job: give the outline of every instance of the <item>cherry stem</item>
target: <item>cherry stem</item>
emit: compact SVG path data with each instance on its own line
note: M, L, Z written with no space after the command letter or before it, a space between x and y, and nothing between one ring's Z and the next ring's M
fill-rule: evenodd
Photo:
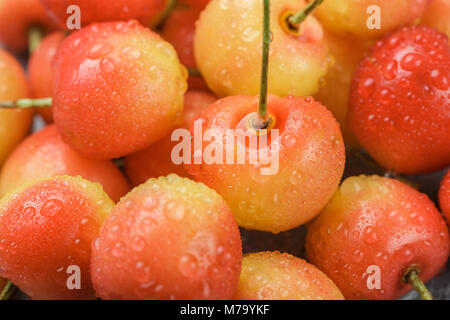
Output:
M423 300L433 300L433 296L432 295L423 282L420 278L420 269L419 271L416 267L412 267L405 273L403 281L412 285L413 287L419 294Z
M324 1L322 0L314 0L308 4L305 8L289 18L289 23L293 25L297 25L303 22L312 11Z
M3 290L1 291L0 296L0 300L8 300L14 292L16 288L9 280L8 282L5 286Z
M200 71L201 70L199 70L195 68L191 68L189 67L187 68L189 76L193 76L202 77L202 75Z
M51 107L52 105L52 98L41 98L39 99L21 99L13 101L0 101L0 108L18 108L23 109L37 107Z
M28 32L29 50L29 51L30 56L37 48L41 42L43 37L43 33L41 29L41 28L34 26L30 28Z
M268 82L269 62L269 55L271 38L270 23L270 0L264 0L263 3L264 10L263 27L263 40L262 63L261 79L260 92L259 107L258 114L260 119L263 124L267 123L268 119L267 106ZM264 125L260 126L264 128Z

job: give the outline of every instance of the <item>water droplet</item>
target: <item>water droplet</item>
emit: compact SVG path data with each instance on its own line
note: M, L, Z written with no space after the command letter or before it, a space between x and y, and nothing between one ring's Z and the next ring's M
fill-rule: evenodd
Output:
M40 211L41 215L48 217L51 217L56 215L62 210L63 204L60 200L56 199L52 199L48 201L47 201L41 209Z

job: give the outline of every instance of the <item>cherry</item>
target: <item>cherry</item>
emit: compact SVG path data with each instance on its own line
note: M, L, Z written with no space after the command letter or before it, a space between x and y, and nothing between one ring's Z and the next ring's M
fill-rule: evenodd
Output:
M449 170L443 179L441 185L439 193L439 199L440 207L448 222L450 223L450 170Z
M195 56L200 71L212 91L221 97L239 94L256 95L260 89L259 73L261 57L261 26L263 15L260 0L234 1L226 1L212 0L202 13L197 24L195 39ZM303 96L314 94L319 88L320 79L324 77L332 60L328 55L328 49L323 40L323 31L321 26L314 17L308 17L302 24L301 28L290 20L296 12L305 7L306 2L302 0L281 0L272 2L271 17L272 21L271 28L272 34L271 57L269 77L269 93L284 96L290 95Z
M25 185L1 198L0 203L0 232L2 240L1 246L0 275L8 279L17 286L32 299L87 299L94 298L94 292L90 281L89 266L91 250L91 242L96 236L101 225L112 208L114 204L102 190L101 186L79 178L65 176L43 180ZM70 272L74 272L70 266L79 268L80 288L76 290L72 290L68 287Z
M320 90L313 96L330 110L339 122L344 138L346 144L355 147L358 143L351 130L346 120L350 96L350 91L353 75L360 61L363 57L367 48L367 41L362 41L336 35L325 31L324 36L325 41L329 48L334 58L334 63L325 77L324 77Z
M44 37L38 47L34 51L29 61L28 68L31 90L34 98L39 98L52 97L53 83L53 76L52 63L57 51L65 36L62 32L55 32ZM48 123L54 122L53 121L51 108L36 108L36 110L44 119Z
M244 136L244 141L239 136L229 139L224 134L216 139L215 144L222 145L222 151L213 151L222 159L211 161L202 157L210 148L210 144L194 145L191 151L191 159L195 162L186 164L186 169L196 180L204 183L221 194L230 206L240 226L247 228L277 233L294 228L309 221L322 210L337 188L343 172L345 160L345 150L339 126L329 111L311 97L299 98L292 96L285 98L272 95L267 98L270 32L269 27L269 2L264 0L264 26L262 70L259 99L254 97L240 95L221 99L206 109L194 122L191 128L194 139L204 139L196 130L197 124L201 124L202 132L219 132L224 133L228 130L240 131L246 134L249 139ZM248 141L252 138L265 137L265 142L259 142L255 145ZM206 10L214 6L214 0ZM200 161L195 161L201 154ZM256 159L250 160L256 154ZM227 153L233 155L228 158Z
M353 132L361 144L376 161L389 170L401 173L419 173L437 170L450 164L450 114L448 110L450 106L450 47L446 36L429 27L419 26L401 29L377 42L372 49L370 54L362 61L357 70L352 85L348 120Z
M125 171L133 186L136 186L146 181L150 178L155 178L173 173L183 177L191 177L186 171L183 164L175 164L172 159L172 151L178 142L171 140L172 133L165 137L151 146L134 154L130 155L125 158ZM188 129L193 119L197 116L207 107L217 100L215 97L207 92L197 91L189 91L185 94L184 107L184 124L179 127Z
M195 24L200 14L200 10L192 7L182 6L177 6L172 12L165 22L161 35L166 40L172 44L176 50L181 63L191 70L196 70L197 66L194 55L194 46ZM201 76L191 73L188 82L189 90L209 90Z
M136 188L123 198L113 210L102 227L98 238L94 241L91 268L92 280L98 296L105 299L231 299L236 289L239 278L242 253L241 242L238 227L226 202L215 192L202 184L174 175L150 180Z
M309 260L332 279L347 299L396 299L412 289L408 282L413 284L425 298L430 298L429 292L424 288L420 280L427 281L440 272L448 260L450 241L446 223L431 201L424 195L400 181L376 176L360 176L346 179L321 215L309 225L306 242L306 250Z
M242 262L242 270L237 291L234 297L235 300L342 300L344 299L341 293L334 283L322 272L312 265L301 259L285 253L273 252L261 252L244 255Z
M57 28L47 15L44 8L39 0L0 0L0 42L13 52L20 52L24 50L28 47L29 37L28 39L29 33L33 28L37 28L43 31L48 32Z
M181 1L192 6L200 9L204 9L209 2L211 1L209 0L183 0Z
M428 6L429 0L401 0L393 2L389 0L361 0L357 1L351 0L327 0L317 9L317 17L325 28L335 33L342 35L364 38L376 38L388 32L407 24L411 24L423 14ZM380 25L376 25L377 19Z
M0 109L0 166L10 153L20 142L27 134L30 128L32 115L32 110L14 110ZM29 96L29 90L25 73L19 62L11 55L7 52L0 49L0 100L13 100Z
M171 0L116 0L112 1L106 0L40 0L47 9L52 17L64 28L66 28L66 22L70 15L67 12L67 8L72 5L76 5L80 8L81 14L81 25L86 26L92 23L101 22L122 21L126 21L131 19L135 19L145 26L153 26L159 21L164 10Z
M53 114L55 123L61 133L63 140L87 156L104 159L117 158L141 150L167 135L177 123L182 115L184 94L187 86L186 81L187 74L185 69L179 62L175 51L171 45L163 40L155 33L143 27L134 21L94 24L73 33L63 41L55 57L54 68Z
M81 155L68 145L63 142L59 133L53 124L30 136L19 145L10 156L5 163L2 169L0 177L0 197L10 191L24 184L32 181L50 177L63 175L80 176L90 181L97 182L101 184L105 190L114 201L117 201L130 190L128 183L120 171L111 161L88 159Z
M445 33L450 38L450 0L433 0L428 8L425 13L421 23L435 28L441 32Z

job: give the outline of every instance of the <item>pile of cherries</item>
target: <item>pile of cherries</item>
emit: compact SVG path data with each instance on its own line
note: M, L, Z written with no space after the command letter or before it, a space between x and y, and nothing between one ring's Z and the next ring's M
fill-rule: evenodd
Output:
M450 172L444 176L439 195L441 213L427 196L397 177L445 170L450 164L450 0L378 0L382 26L371 29L367 23L370 0L176 0L0 0L0 75L0 299L8 299L16 286L31 299L328 299L397 299L414 287L425 300L433 297L423 284L444 269L450 255L450 240L446 218L450 220ZM204 131L243 128L256 135L267 134L267 145L257 144L256 149L279 153L279 170L273 175L262 175L263 164L174 163L172 153L177 143L170 135L177 128L193 129L198 121ZM308 261L277 251L242 255L241 228L278 233L307 224L306 251ZM346 163L346 151L364 150L388 175L382 176L354 176L341 181ZM81 13L81 30L67 30L68 7L77 4ZM34 114L44 117L47 127L29 135ZM30 51L27 74L15 56ZM186 156L194 160L197 151L207 152L206 145ZM256 147L244 142L246 156Z

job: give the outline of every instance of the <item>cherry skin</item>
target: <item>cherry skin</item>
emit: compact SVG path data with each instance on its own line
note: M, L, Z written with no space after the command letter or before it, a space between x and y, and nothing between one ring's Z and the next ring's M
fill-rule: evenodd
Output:
M82 27L86 26L92 23L100 22L125 21L132 19L138 20L142 24L146 26L154 26L159 20L163 11L168 4L170 0L116 0L112 1L106 0L40 0L47 9L52 17L64 28L66 28L66 21L71 16L67 12L67 8L72 5L76 5L80 8L81 14L81 23Z
M177 6L172 12L165 22L164 27L161 33L162 37L173 45L176 50L181 63L189 68L197 69L197 66L194 55L194 46L195 24L198 19L201 11L192 7L182 6ZM208 90L205 81L200 76L190 75L188 81L188 86L190 90Z
M442 181L439 192L439 199L440 207L448 222L450 223L450 170L449 170Z
M62 42L65 36L62 32L55 32L44 37L42 41L33 53L30 58L28 66L28 70L30 83L32 94L34 98L44 98L52 96L53 84L53 73L52 64L58 48ZM54 122L53 121L51 108L36 108L36 110L44 119L48 123Z
M187 74L185 68L179 63L175 50L158 35L134 21L94 24L73 33L63 41L55 57L54 69L53 114L55 123L60 131L64 141L89 157L105 159L118 158L143 149L165 136L181 119L183 108L183 97L187 86L186 82Z
M450 0L433 0L425 13L425 14L421 23L435 28L441 32L445 33L450 38Z
M356 72L352 85L348 120L353 132L360 143L378 163L388 169L401 173L419 173L437 170L450 164L450 114L448 110L450 106L450 47L446 36L429 27L417 26L402 29L386 37L375 44L370 53L361 63Z
M260 0L236 1L228 1L212 0L202 13L197 23L194 46L196 60L199 68L210 89L217 95L221 97L240 94L257 95L260 89L261 56L263 8ZM280 0L271 2L271 27L272 37L269 70L269 93L281 96L293 95L300 96L308 96L318 91L320 79L326 74L331 60L328 54L328 50L323 40L323 31L321 26L315 18L310 16L302 23L298 32L292 30L288 23L288 18L306 6L306 0Z
M200 9L204 9L206 6L210 1L211 0L182 0L182 2L188 4L192 6Z
M114 204L102 190L101 186L87 181L79 177L64 176L43 180L25 185L0 199L0 235L3 240L2 249L2 258L0 262L0 275L10 280L23 292L33 299L91 299L95 297L90 279L89 268L92 241L97 235L101 225L112 208ZM80 280L81 288L77 290L70 290L67 285L69 276L67 272L69 267L74 265L80 268Z
M235 300L343 300L344 297L334 283L322 272L312 265L301 259L285 253L273 252L261 252L244 255L242 262L242 266L241 275L237 291L234 297Z
M236 289L239 279L242 254L241 241L238 228L228 205L217 193L202 184L174 175L157 179L151 179L128 194L118 203L102 227L98 238L94 241L91 267L92 279L98 296L105 299L231 299Z
M0 165L27 134L30 128L32 115L32 110L12 110L0 108ZM19 62L11 55L7 52L0 49L0 101L14 100L29 97L29 89L25 73Z
M409 267L416 266L420 271L420 278L425 282L439 273L448 261L450 242L446 222L427 196L396 180L374 176L361 176L346 179L323 212L309 225L306 242L307 258L334 281L346 299L396 299L411 290L411 286L404 283L402 278ZM376 276L373 266L379 268L380 287L370 287L367 283L374 284L369 276Z
M343 173L345 161L345 149L338 123L326 108L309 97L305 98L290 97L282 98L272 95L268 99L268 111L272 118L274 126L267 134L267 146L260 144L256 149L249 144L247 138L242 153L246 157L245 164L234 157L233 164L219 164L215 163L209 164L202 158L202 164L186 164L186 169L196 180L204 183L221 194L230 206L240 226L247 228L276 233L294 228L309 221L321 211L336 190ZM234 96L219 100L208 108L198 117L197 121L202 121L204 134L210 129L224 131L228 129L241 129L247 131L248 118L258 110L258 98L246 96ZM250 162L250 153L256 150L261 154L273 155L272 169L265 159ZM234 139L234 143L225 141L224 154L228 148L240 150L241 143ZM203 155L210 144L203 143L203 150L192 149L192 160L200 150ZM191 128L191 133L195 135L194 124ZM278 138L274 133L273 128L278 130ZM263 169L273 170L263 173ZM277 157L279 165L276 171Z
M361 0L357 1L351 0L325 0L322 5L318 7L316 14L323 26L334 33L342 35L364 38L376 38L388 32L396 29L404 25L411 24L424 13L430 1L428 0L401 0L393 2L389 0ZM376 25L372 26L374 22L373 18L377 16L377 11L368 11L370 7L376 5L379 15L380 29Z
M133 186L139 185L151 178L157 178L161 176L166 176L172 172L182 177L191 177L186 171L183 164L175 164L172 159L172 151L178 142L171 140L172 133L151 146L134 154L130 155L125 158L125 170L128 177ZM207 107L216 101L216 97L206 92L198 91L189 91L185 94L184 107L184 124L179 127L189 129L192 120L200 114Z
M325 40L334 58L334 63L325 77L320 90L313 96L330 110L339 122L344 138L346 144L355 147L358 143L346 121L346 117L349 107L350 89L354 73L359 63L365 54L367 47L367 42L336 35L329 32L324 32Z
M56 25L51 20L46 13L44 8L39 0L0 0L0 42L13 52L23 52L28 46L28 33L31 27L37 27L46 32L56 29Z
M90 181L100 183L103 187L106 193L115 201L119 201L130 189L128 184L125 178L117 167L111 161L103 160L88 159L81 155L71 147L63 142L59 133L54 125L45 128L29 137L20 144L9 157L2 168L0 179L0 197L10 191L26 183L54 176L68 175L73 176L80 176Z

